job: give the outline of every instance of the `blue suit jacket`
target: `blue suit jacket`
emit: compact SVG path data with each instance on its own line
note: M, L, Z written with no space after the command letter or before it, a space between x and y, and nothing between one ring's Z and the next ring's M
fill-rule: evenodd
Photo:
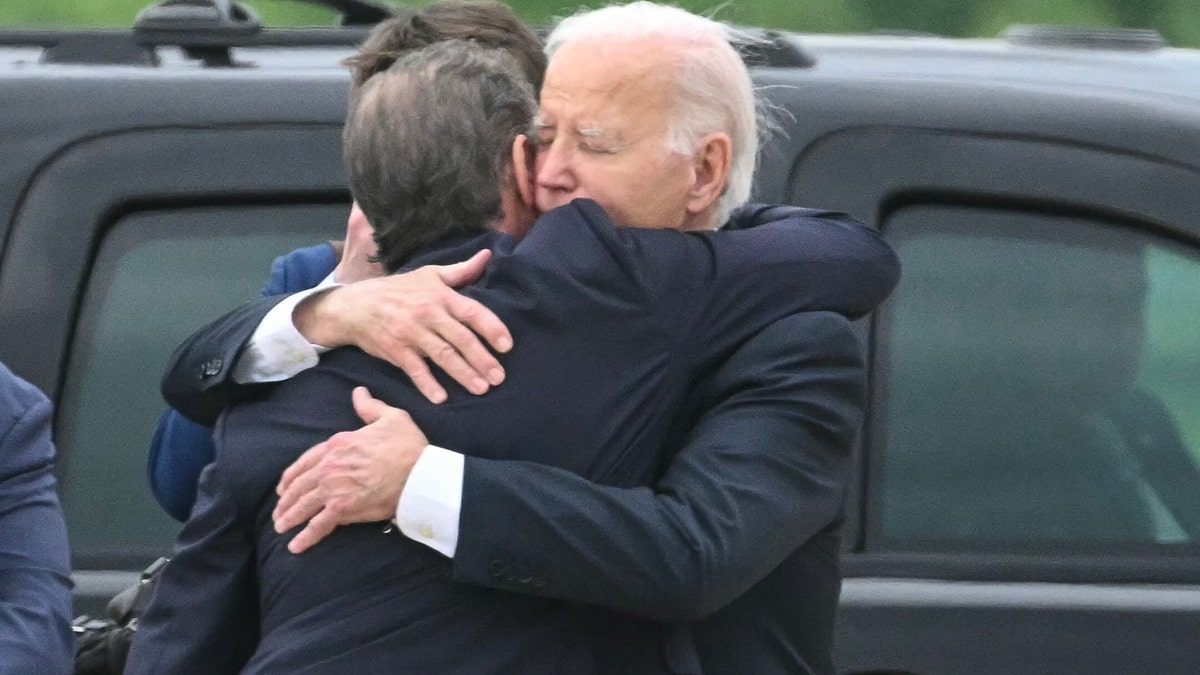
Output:
M68 673L72 671L74 643L71 627L71 589L69 551L65 522L55 490L53 471L54 449L51 439L51 403L41 392L0 363L0 671L18 673Z
M482 664L498 672L652 672L689 669L697 664L690 638L667 626L631 620L596 608L448 583L449 561L408 539L385 540L374 526L343 527L310 553L292 557L270 526L274 482L298 453L338 431L360 425L348 403L351 387L365 383L382 399L409 410L431 440L485 459L518 458L561 467L575 475L615 486L647 484L669 460L666 439L698 375L719 363L752 334L789 313L825 305L873 307L882 294L860 293L862 285L889 290L895 279L894 260L881 244L879 265L865 269L845 246L853 237L828 236L839 224L804 222L760 226L747 232L688 235L670 231L616 230L594 203L580 201L546 216L519 246L495 259L485 279L470 290L503 318L521 348L506 356L507 384L482 399L458 391L445 406L427 406L400 372L353 349L330 353L320 366L229 412L218 432L218 460L204 475L201 498L139 633L129 672L214 672L238 668L253 649L248 672L290 672L307 665L315 672L337 672L352 668L429 669L439 672L477 672ZM539 575L492 564L496 576L539 586ZM480 245L475 240L447 257L454 260ZM230 659L214 664L213 649L219 644ZM842 347L858 352L848 332Z

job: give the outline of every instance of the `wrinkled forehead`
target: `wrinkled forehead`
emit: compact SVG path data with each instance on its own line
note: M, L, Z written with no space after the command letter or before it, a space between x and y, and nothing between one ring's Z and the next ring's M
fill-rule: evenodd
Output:
M563 45L550 59L546 76L554 75L556 86L585 85L595 87L607 87L618 90L641 86L649 88L677 80L684 55L681 46L671 41L660 41L643 38L632 38L612 41L582 40Z
M676 90L677 57L662 48L643 45L641 41L614 44L590 41L564 45L551 59L542 92L541 105L545 118L553 119L564 116L584 120L590 118L604 118L611 124L615 118L646 117L653 113L664 113L672 107ZM599 124L601 119L593 119L592 123Z

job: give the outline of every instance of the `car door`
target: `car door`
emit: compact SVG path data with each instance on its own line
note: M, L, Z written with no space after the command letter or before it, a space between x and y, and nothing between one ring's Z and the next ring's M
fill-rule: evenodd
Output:
M117 131L80 139L48 157L26 188L13 218L0 272L0 354L13 369L46 391L56 403L59 489L67 519L76 574L76 612L96 615L104 602L158 556L168 554L178 526L155 504L145 481L147 450L158 419L165 409L157 384L173 348L195 328L256 295L266 282L272 259L298 247L342 237L349 200L340 163L340 123L322 124L255 124Z
M1195 639L1200 622L1200 282L1200 174L1194 162L1048 137L881 125L839 129L812 143L795 164L791 200L840 209L871 219L895 248L905 268L900 286L869 326L872 399L849 519L843 597L838 626L838 664L846 672L903 671L915 673L1188 673L1200 671Z

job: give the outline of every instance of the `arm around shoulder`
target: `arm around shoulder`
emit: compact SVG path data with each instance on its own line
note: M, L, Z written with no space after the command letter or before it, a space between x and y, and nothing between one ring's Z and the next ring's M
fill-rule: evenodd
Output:
M759 302L769 309L786 308L790 311L834 311L854 320L871 312L888 297L899 281L900 263L893 250L875 230L843 213L781 206L742 210L725 231L711 233L714 259L718 262L713 286L746 303ZM738 309L734 305L715 308L714 321Z

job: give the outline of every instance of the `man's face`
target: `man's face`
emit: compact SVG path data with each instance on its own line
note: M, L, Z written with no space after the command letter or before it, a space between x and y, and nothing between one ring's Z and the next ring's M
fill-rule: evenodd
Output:
M541 212L560 206L576 198L589 198L598 202L619 225L630 227L683 229L695 215L688 213L687 194L695 175L692 159L667 151L669 123L675 89L669 49L646 40L614 44L586 43L566 44L550 61L541 95L541 112L536 125L536 203Z

